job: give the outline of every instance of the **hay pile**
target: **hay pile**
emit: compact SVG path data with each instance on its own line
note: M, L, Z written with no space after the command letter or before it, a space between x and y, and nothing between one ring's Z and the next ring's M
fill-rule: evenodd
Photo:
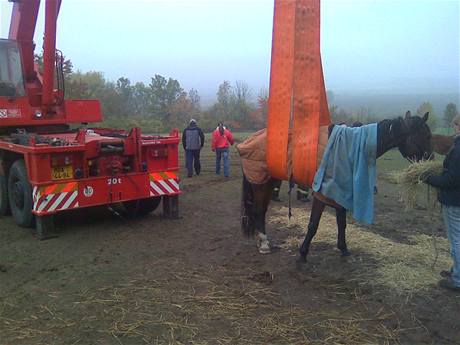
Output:
M401 200L405 205L407 209L412 208L416 205L417 195L423 187L427 189L426 196L427 209L433 209L436 203L437 197L437 190L423 182L430 176L441 174L443 170L442 162L438 161L421 161L411 163L405 170L393 173L393 180L401 186L400 195Z

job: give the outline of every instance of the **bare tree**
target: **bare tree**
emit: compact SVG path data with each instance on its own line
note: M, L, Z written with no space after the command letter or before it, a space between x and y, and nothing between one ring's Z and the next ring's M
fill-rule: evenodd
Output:
M237 103L245 103L249 102L250 95L250 91L249 87L247 83L243 81L236 81L234 86L233 91L234 96Z

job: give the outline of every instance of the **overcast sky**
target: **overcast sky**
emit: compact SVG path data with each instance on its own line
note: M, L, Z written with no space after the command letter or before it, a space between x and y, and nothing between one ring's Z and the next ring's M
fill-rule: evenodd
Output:
M222 80L244 80L249 84L254 94L268 85L274 0L63 0L58 25L58 47L73 62L75 69L102 71L107 79L115 80L122 75L130 78L132 82L141 81L148 83L151 75L158 74L177 79L185 89L196 88L204 98L214 95ZM459 92L460 0L322 0L322 53L327 88L336 92L359 91L410 93L421 92ZM1 35L6 38L12 5L5 0L0 0ZM36 41L41 47L43 26L41 17L36 33Z

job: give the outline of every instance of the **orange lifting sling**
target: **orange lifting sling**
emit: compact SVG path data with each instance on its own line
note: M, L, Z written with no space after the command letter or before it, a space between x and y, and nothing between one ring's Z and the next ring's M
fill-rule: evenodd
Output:
M320 52L320 0L275 0L270 79L270 93L268 106L267 133L267 163L271 176L286 180L292 176L296 183L311 186L317 168L319 131L321 126L326 126L330 124L330 117L326 97Z

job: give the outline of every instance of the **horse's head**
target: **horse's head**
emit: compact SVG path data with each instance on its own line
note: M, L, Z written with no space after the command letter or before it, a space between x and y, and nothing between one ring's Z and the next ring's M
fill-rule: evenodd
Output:
M407 160L418 161L424 159L428 159L432 156L433 149L431 141L431 130L427 124L427 120L429 115L428 111L423 117L417 116L412 116L409 110L402 121L403 132L402 135L402 140L398 146L400 152Z

